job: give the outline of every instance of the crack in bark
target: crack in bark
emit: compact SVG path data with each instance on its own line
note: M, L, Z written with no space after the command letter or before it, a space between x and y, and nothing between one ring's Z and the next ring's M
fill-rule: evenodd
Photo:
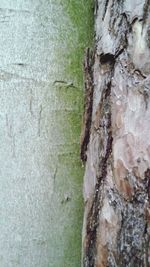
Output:
M104 20L107 10L109 2L109 0L106 0L104 8L104 12L102 18L102 20Z
M113 3L112 4L110 8L110 19L109 24L110 28L113 28L116 21L116 13L118 18L121 13L123 9L123 6L124 0L115 0L111 2Z
M81 135L80 148L80 157L83 163L84 162L85 162L87 157L86 155L87 147L89 142L90 136L91 123L92 119L93 100L93 87L94 89L93 80L93 65L94 53L88 48L86 51L84 63L84 67L85 85L85 91L84 108L83 123Z
M148 168L145 172L145 177L147 190L149 201L150 199L150 168Z
M38 120L38 135L40 138L41 132L41 121L43 108L41 104L40 107Z
M94 14L96 17L97 13L99 7L98 2L98 0L95 0L94 9Z
M102 197L101 193L102 181L106 178L107 174L107 169L108 161L110 157L112 150L112 144L113 138L112 140L111 123L111 117L110 102L111 88L111 84L110 80L107 84L106 88L104 88L100 107L101 108L100 115L106 122L102 129L107 131L107 144L105 154L100 160L99 170L99 174L97 178L97 183L95 187L95 192L91 208L88 215L87 221L87 225L86 232L87 230L86 240L86 244L85 253L83 261L84 263L84 267L94 267L95 265L96 250L97 234L97 228L99 224L99 214L101 209Z
M143 8L143 26L144 26L147 20L149 15L150 5L150 0L146 0L144 5Z
M108 53L104 54L102 53L100 56L100 63L103 64L109 63L114 64L115 62L115 56L112 54Z

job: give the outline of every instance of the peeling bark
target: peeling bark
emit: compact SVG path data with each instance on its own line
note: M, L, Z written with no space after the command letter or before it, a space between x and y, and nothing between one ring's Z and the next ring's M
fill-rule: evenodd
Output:
M103 1L97 0L95 4L95 44L93 66L90 65L90 73L86 68L85 82L86 88L85 107L82 136L81 141L81 159L85 162L84 191L85 208L83 230L83 255L82 266L87 267L146 267L150 266L150 158L150 137L149 133L150 111L149 101L150 91L150 28L149 24L150 18L150 1L109 0Z

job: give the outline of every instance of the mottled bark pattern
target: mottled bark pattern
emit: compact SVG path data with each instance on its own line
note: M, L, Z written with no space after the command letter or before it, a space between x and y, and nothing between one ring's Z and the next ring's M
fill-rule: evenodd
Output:
M84 116L89 118L90 124L85 118L83 128L84 130L82 136L88 136L88 138L83 138L81 149L81 157L85 162L84 191L85 209L83 229L83 256L82 263L83 267L146 267L150 266L150 136L149 132L150 118L150 107L149 103L150 89L150 1L108 0L103 1L97 0L95 4L95 44L94 63L92 71L93 88L88 95L85 102L85 111ZM89 85L88 79L84 81ZM85 140L89 142L84 145ZM85 116L85 114L90 114L90 116Z

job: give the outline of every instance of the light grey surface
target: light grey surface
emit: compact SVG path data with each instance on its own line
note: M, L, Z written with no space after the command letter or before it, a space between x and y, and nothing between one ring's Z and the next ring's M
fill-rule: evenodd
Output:
M62 88L63 97L61 97L61 88L53 84L56 79L69 81L70 76L65 74L66 56L68 52L69 40L71 34L72 24L59 1L21 0L0 0L0 267L69 267L76 266L73 259L75 257L79 258L79 251L75 251L76 246L79 247L82 215L81 194L81 168L77 153L79 134L76 134L76 125L73 129L71 125L72 115L75 119L79 125L79 112L81 105L78 101L81 95L78 88L73 92L69 89ZM76 45L78 41L78 34L74 30L72 45ZM65 254L68 249L72 250L73 254ZM64 96L67 91L68 101ZM76 101L74 107L72 101ZM70 237L73 241L68 241ZM68 211L69 217L65 212ZM77 230L74 230L77 225Z

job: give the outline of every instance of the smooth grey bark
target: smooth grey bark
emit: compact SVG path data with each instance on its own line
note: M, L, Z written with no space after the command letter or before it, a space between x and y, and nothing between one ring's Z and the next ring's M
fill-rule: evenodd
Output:
M83 267L146 267L150 266L150 215L149 211L150 207L150 136L149 132L150 120L150 107L149 103L150 89L150 28L149 24L150 14L150 1L135 0L135 1L124 0L120 1L116 0L109 0L103 1L97 0L95 4L95 47L92 55L88 53L84 64L85 70L85 108L83 125L83 129L81 137L81 158L85 163L84 190L85 211L84 215L83 236Z
M84 13L88 26L88 8L79 0L71 1L68 6L68 0L0 0L0 267L76 267L80 265L82 216L82 177L83 173L79 156L79 150L80 120L82 100L82 85L81 74L82 68L80 64L82 52L86 42L86 37L82 20L78 19L79 26L71 19L68 8L75 4ZM77 50L80 54L76 58ZM79 38L82 34L83 38Z

